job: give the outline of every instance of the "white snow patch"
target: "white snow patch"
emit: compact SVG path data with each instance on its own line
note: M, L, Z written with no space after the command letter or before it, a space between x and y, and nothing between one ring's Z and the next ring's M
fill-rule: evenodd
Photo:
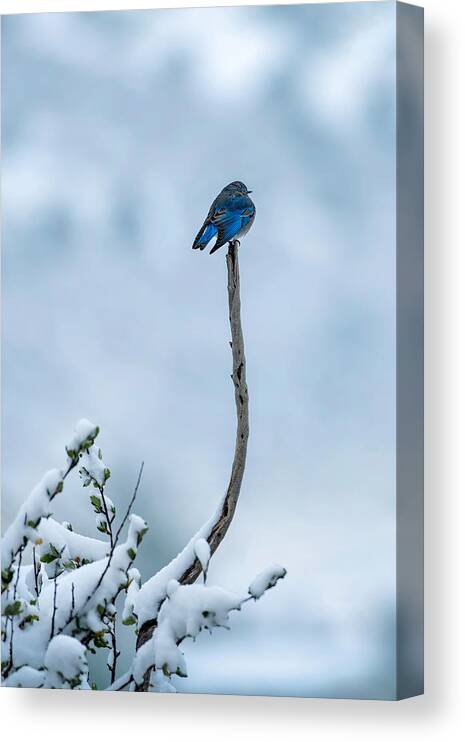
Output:
M250 585L248 592L255 600L259 599L263 595L265 591L274 586L275 586L278 580L284 578L286 574L286 569L277 564L272 564L255 578Z

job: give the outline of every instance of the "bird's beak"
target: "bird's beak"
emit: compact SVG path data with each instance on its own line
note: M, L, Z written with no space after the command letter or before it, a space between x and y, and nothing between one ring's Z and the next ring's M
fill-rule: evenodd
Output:
M247 190L247 194L249 194L253 192L252 190Z

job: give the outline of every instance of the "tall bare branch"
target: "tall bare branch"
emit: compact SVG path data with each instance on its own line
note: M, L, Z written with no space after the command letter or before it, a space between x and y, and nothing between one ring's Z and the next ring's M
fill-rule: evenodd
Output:
M231 332L231 345L233 364L231 377L234 385L237 424L235 450L229 483L217 518L206 537L213 555L222 542L233 519L241 488L245 468L249 431L249 399L246 378L246 362L241 320L240 279L239 271L238 242L231 243L226 257L228 284L229 317ZM180 584L191 584L195 582L202 570L199 560L195 557L179 579ZM150 620L145 622L141 627L138 636L137 649L150 639L157 624L156 615ZM149 677L140 689L148 690Z

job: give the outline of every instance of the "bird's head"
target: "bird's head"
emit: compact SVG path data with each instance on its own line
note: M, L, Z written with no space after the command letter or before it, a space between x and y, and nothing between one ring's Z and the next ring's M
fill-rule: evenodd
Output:
M253 192L247 189L247 186L243 182L239 181L235 181L226 186L225 190L238 193L240 195L246 195Z

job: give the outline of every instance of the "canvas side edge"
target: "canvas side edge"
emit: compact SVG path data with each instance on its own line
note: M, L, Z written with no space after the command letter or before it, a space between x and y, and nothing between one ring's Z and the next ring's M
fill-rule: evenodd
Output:
M424 104L423 82L424 14L422 8L401 3L396 3L396 99L397 117L396 170L396 316L396 505L397 511L396 552L397 614L396 668L396 696L398 700L423 694L424 690L424 586L423 582L424 526L423 504L424 426L424 252L423 246L424 200L423 196L424 150L423 118Z

